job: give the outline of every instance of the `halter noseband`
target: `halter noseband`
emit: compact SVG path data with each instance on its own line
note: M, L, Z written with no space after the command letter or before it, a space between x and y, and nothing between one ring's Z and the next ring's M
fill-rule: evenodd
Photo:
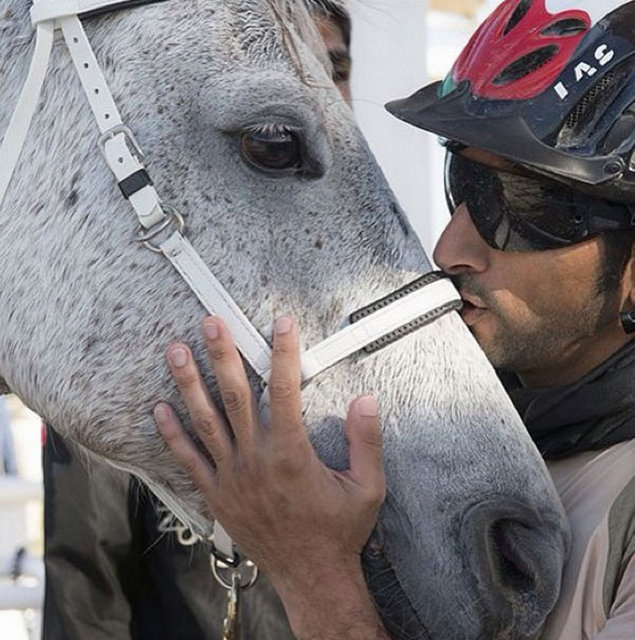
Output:
M0 149L0 207L3 202L37 107L48 68L56 28L61 30L100 132L99 147L124 196L134 209L143 231L137 239L150 249L165 256L188 284L208 312L222 316L227 320L239 351L266 384L271 366L271 348L209 269L184 235L185 226L181 215L172 207L162 202L143 163L143 154L130 129L124 124L79 18L93 16L117 10L166 1L155 0L34 0L30 18L36 29L36 45L27 79ZM435 274L428 274L387 297L354 314L349 325L302 354L302 375L305 382L345 358L360 351L383 346L461 306L460 296L448 279ZM214 547L229 565L235 557L232 542L222 528L214 526ZM168 229L172 232L166 240L157 240Z

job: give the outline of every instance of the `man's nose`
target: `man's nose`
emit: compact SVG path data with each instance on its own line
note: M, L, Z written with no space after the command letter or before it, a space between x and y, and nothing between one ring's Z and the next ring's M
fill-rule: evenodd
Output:
M434 250L433 257L437 265L445 272L451 275L458 275L462 273L476 271L484 271L488 265L490 248L477 231L473 223L466 204L462 203L455 211L448 224L441 235Z

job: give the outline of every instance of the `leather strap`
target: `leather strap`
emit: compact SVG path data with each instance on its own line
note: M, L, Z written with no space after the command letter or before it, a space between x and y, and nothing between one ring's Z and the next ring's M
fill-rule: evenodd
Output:
M442 279L432 283L407 295L342 329L302 354L302 372L304 380L308 380L323 371L374 342L435 309L458 299L459 295L449 279Z
M101 134L100 145L107 164L120 184L135 174L145 170L143 163L143 155L131 133L124 125L117 107L78 16L71 16L59 19L58 23L61 28L74 65L83 87L88 102L93 113ZM153 185L149 183L130 196L129 200L142 226L148 229L164 220L166 215L162 208L159 197Z
M2 204L20 157L35 112L39 102L48 67L54 39L54 27L52 23L45 23L37 26L36 37L36 44L27 78L0 148L0 205Z
M230 566L235 560L236 556L232 538L230 536L218 520L215 519L213 529L213 544L216 557L222 561L226 561Z
M67 16L91 16L122 9L165 1L166 0L45 0L34 0L34 5L31 10L31 17L33 24L39 23Z
M239 308L229 294L214 276L187 239L176 231L169 239L159 245L164 254L177 270L195 293L203 305L210 313L219 315L227 319L236 343L245 359L259 376L263 377L270 368L271 358L271 348Z

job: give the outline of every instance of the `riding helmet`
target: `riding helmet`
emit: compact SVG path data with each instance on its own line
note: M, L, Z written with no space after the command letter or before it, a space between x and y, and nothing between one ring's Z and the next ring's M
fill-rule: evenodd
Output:
M444 81L429 85L407 98L389 103L387 109L400 119L441 136L455 145L478 148L505 158L533 173L567 183L598 198L629 205L635 204L635 0L504 0L485 21L470 40Z

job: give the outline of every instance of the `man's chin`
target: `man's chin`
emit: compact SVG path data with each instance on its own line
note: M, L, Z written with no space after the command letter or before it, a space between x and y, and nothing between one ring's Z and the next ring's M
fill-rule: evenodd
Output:
M499 369L505 369L509 363L502 347L502 341L494 336L492 332L480 324L467 327L474 337L487 358L494 368Z

